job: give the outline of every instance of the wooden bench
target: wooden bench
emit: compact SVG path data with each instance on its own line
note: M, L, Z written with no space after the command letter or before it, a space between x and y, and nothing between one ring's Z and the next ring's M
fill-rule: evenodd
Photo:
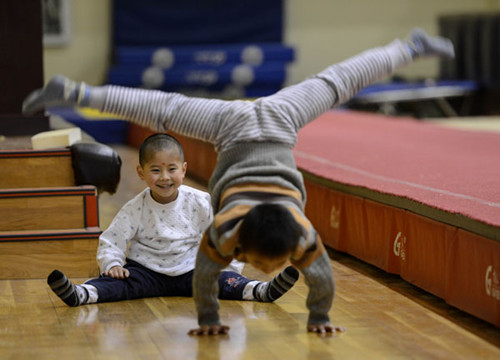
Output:
M98 276L99 271L95 260L98 241L101 231L99 227L56 230L34 230L12 231L0 231L0 279L34 279L46 278L52 270L57 269L62 270L68 277L82 277L86 278Z
M2 170L0 176L0 279L21 279L44 278L54 269L59 269L71 277L93 277L98 275L98 267L95 259L99 236L101 232L99 225L98 196L96 188L91 185L75 186L71 152L69 148L59 148L38 151L29 149L15 150L0 150L0 166Z
M70 149L64 148L59 149L39 150L0 150L0 169L2 169L0 175L0 189L17 188L42 187L54 187L73 186L75 183Z

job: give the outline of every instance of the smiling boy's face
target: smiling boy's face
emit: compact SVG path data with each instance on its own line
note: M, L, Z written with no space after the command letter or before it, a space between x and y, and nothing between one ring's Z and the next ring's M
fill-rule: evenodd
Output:
M151 190L151 194L154 200L161 204L165 204L175 200L178 194L178 188L182 185L185 175L187 167L187 163L183 162L178 150L174 148L172 149L157 151L142 165L137 165L137 171L140 178L145 181L148 186Z

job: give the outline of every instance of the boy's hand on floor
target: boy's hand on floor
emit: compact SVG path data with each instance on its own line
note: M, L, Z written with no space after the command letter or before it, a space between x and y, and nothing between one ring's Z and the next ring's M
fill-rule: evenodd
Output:
M110 269L104 272L104 275L110 277L118 279L123 279L128 278L130 274L128 270L120 266L115 266Z
M202 336L213 335L224 335L228 334L229 330L229 326L221 325L203 325L196 329L191 329L188 333L188 335Z
M335 326L330 323L325 323L327 324L309 324L307 327L308 332L313 332L318 334L319 335L331 335L333 336L337 334L335 333L342 333L346 331L346 328L345 328L341 326Z

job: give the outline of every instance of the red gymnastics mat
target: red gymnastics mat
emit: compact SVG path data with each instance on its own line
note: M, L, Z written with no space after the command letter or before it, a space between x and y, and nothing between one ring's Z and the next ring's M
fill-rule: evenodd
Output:
M308 195L306 213L320 233L325 244L339 251L343 251L394 274L442 298L450 304L500 327L500 134L451 129L409 118L393 117L350 111L329 111L302 129L294 152L298 166L304 174Z

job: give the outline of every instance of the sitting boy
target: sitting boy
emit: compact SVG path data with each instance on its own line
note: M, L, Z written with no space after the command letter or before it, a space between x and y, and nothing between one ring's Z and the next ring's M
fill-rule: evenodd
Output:
M100 236L97 258L102 274L100 278L91 279L80 285L74 285L60 270L55 270L48 276L48 283L52 290L69 306L125 300L149 297L172 296L192 296L192 281L196 255L203 234L213 218L209 194L182 184L187 168L181 145L174 137L166 134L156 134L147 138L140 147L139 156L138 175L149 186L122 207L107 229ZM219 299L252 300L267 302L275 301L291 288L298 278L298 271L290 266L269 282L252 281L240 274L244 264L234 261L219 277Z

